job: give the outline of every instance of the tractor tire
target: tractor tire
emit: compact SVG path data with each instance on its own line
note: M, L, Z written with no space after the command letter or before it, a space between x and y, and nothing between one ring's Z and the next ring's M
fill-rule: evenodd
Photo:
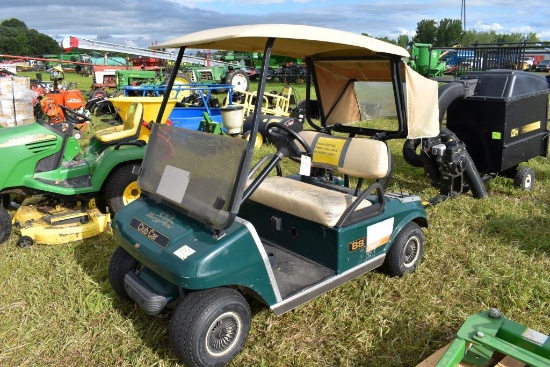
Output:
M535 174L533 169L529 167L522 167L518 169L516 174L514 178L514 185L520 188L525 191L530 191L533 189L535 181Z
M401 277L405 275L405 273L413 273L421 259L424 249L424 235L419 225L414 222L410 222L403 227L395 239L391 247L381 268L384 272L393 277Z
M234 85L233 91L248 91L250 85L250 81L248 75L244 71L240 70L230 70L226 76L225 80L225 84Z
M110 284L117 295L126 300L132 300L126 291L124 283L124 278L126 274L137 269L140 263L125 250L119 246L115 250L109 262L108 271Z
M192 84L192 80L190 76L188 74L184 73L178 73L174 82L174 88L177 88L178 85L185 86L191 84ZM176 91L172 91L170 96L171 98L175 98L179 101L177 102L182 102L183 100L191 95L192 91L188 89L183 89L185 90Z
M107 97L107 93L104 90L100 89L95 89L90 92L90 96L89 99L103 99Z
M8 240L11 234L12 228L12 219L8 211L2 206L0 206L0 244L2 244Z
M190 293L178 305L170 322L169 337L172 346L179 359L187 366L222 366L228 363L242 348L247 338L251 321L251 312L248 304L244 297L236 290L229 288L214 288Z
M134 164L128 164L117 168L116 168L107 181L105 185L105 197L110 213L114 214L125 206L141 196L141 191L137 185L137 175L132 172Z

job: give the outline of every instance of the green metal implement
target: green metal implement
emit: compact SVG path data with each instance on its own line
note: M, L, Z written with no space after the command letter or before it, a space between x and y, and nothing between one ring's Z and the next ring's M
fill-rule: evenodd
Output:
M513 358L529 366L544 367L550 367L550 338L546 335L505 318L497 308L491 309L469 317L458 331L457 336L435 367L444 367L459 366L462 361L477 366L486 366L497 352Z

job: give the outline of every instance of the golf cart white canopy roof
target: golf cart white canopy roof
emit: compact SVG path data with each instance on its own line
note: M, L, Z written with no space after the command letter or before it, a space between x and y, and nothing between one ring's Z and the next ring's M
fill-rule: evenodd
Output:
M152 49L176 48L185 47L203 49L228 50L247 52L264 52L268 38L275 38L271 54L299 58L316 58L315 71L320 88L320 98L324 106L334 106L332 113L327 118L327 124L348 124L362 120L357 97L352 91L346 90L343 96L339 96L349 81L390 82L392 78L390 63L386 59L374 60L365 60L366 57L381 56L395 58L409 57L409 53L402 47L359 34L312 26L281 24L261 24L219 28L190 33L156 45ZM402 61L402 79L406 86L407 122L408 138L434 137L439 134L439 117L437 91L437 83L418 74Z
M404 48L381 41L370 37L348 32L318 27L302 25L276 24L261 24L226 27L201 31L184 35L151 47L152 49L177 48L184 46L194 48L233 50L245 52L263 52L268 38L277 38L271 54L300 58L317 55L322 56L370 56L377 53L384 53L406 57L410 55Z

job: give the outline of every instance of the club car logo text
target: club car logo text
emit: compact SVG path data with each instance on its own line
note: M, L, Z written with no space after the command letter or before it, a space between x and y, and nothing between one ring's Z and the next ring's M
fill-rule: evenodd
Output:
M145 224L139 220L134 217L130 223L130 227L134 229L145 237L159 245L164 248L166 248L171 239L159 232Z

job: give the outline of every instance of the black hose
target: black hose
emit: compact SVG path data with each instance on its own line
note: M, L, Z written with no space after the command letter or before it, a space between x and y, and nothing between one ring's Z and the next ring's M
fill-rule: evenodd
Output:
M464 174L467 181L474 197L480 199L489 196L483 181L469 153L465 149L464 153L465 163L465 169ZM450 130L442 126L441 131L441 138L442 142L446 142L450 140L459 140L457 136Z

